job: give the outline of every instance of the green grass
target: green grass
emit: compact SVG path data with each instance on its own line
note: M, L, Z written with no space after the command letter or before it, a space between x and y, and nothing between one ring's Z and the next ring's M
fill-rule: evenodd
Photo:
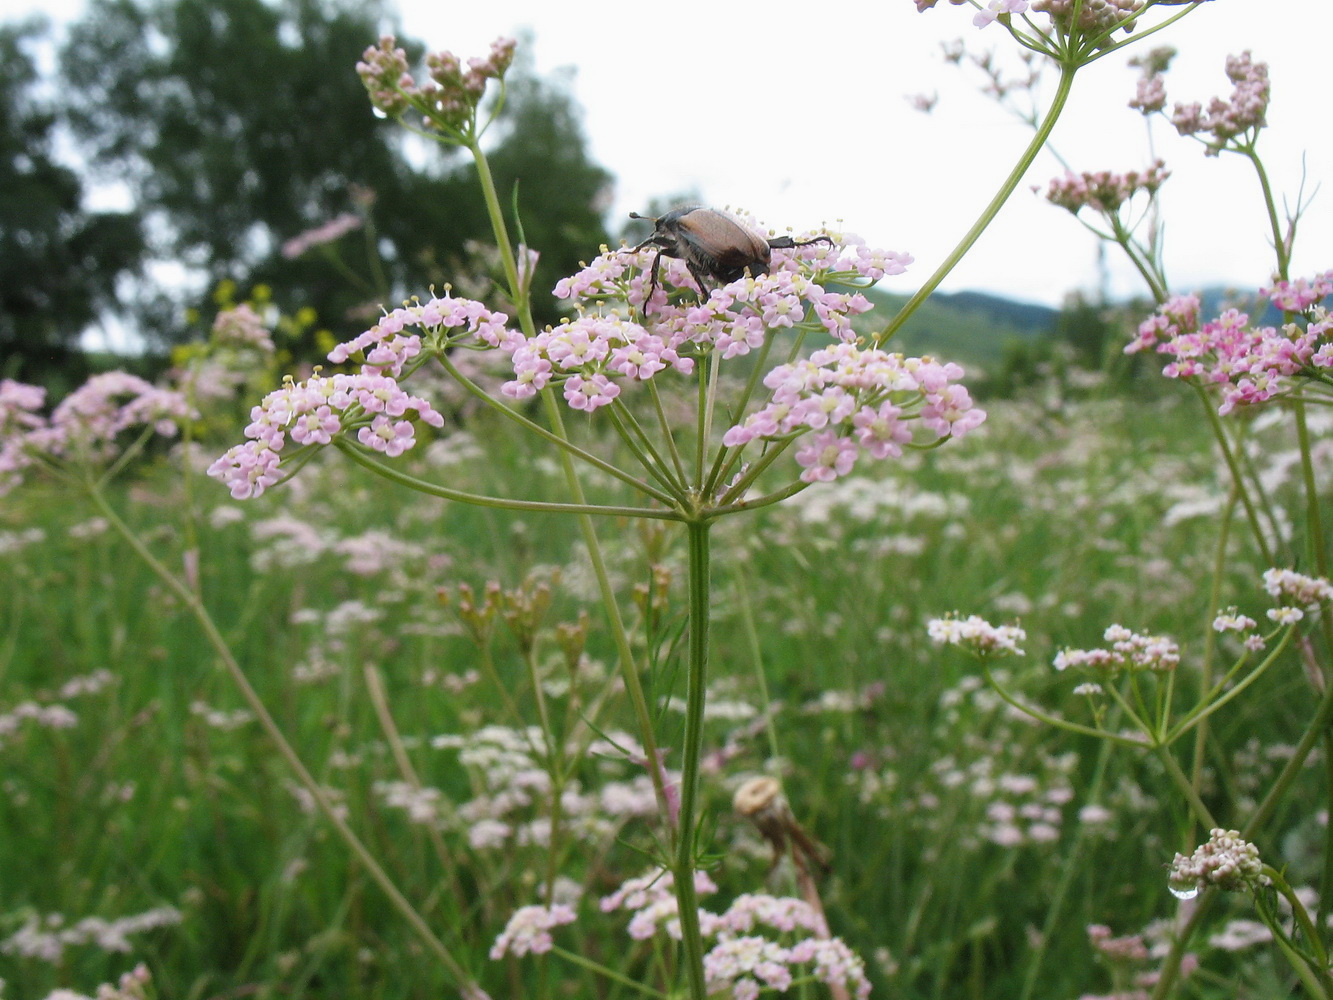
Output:
M1217 517L1164 518L1181 499L1222 491L1198 409L1184 398L1168 403L1090 402L1037 416L1031 407L994 408L987 432L885 471L813 488L784 506L725 522L716 533L712 700L764 709L759 670L772 703L772 736L756 715L712 721L704 797L721 905L743 891L793 892L787 868L769 876L766 847L729 806L736 782L762 770L781 774L797 820L832 851L821 889L833 929L865 958L879 997L1015 999L1031 973L1034 997L1072 997L1111 986L1086 940L1090 922L1129 934L1176 913L1163 866L1196 835L1153 761L1015 718L982 684L976 662L928 642L925 621L953 610L1025 625L1028 657L1004 665L1022 696L1086 721L1086 709L1049 662L1060 646L1094 646L1112 622L1180 640L1179 698L1196 688ZM57 963L0 952L6 1000L27 1000L63 984L87 992L143 958L162 997L449 997L449 980L320 818L303 810L284 764L253 721L219 729L191 706L231 712L244 707L190 618L112 532L70 537L94 513L76 498L39 483L5 500L0 540L37 526L45 537L0 556L12 585L0 608L0 714L29 701L68 704L78 723L56 730L27 719L5 735L0 940L10 938L31 914L116 918L172 905L182 922L133 935L130 955L71 945ZM572 524L550 515L512 516L418 497L330 460L256 501L237 505L211 482L192 482L193 514L170 468L144 468L116 505L173 568L196 533L206 602L249 677L311 770L346 803L351 823L441 936L493 996L630 997L559 958L490 962L485 955L513 909L538 900L552 857L542 844L472 847L467 830L495 794L513 787L513 771L489 776L431 738L536 724L535 699L518 646L497 618L489 666L457 620L458 583L518 588L530 575L554 585L535 655L559 729L573 735L589 715L604 732L633 729L625 698L607 685L615 664ZM610 520L598 524L639 648L655 651L648 677L669 766L679 766L682 715L659 706L684 683L676 668L684 605L681 538ZM584 890L577 924L556 931L557 944L636 976L657 959L595 901L646 866L654 831L643 818L612 817L593 802L585 832L568 834L553 867ZM1272 755L1296 739L1310 692L1293 657L1216 718L1207 749L1205 797L1223 822L1235 822L1275 769ZM521 447L483 417L421 464L420 474L485 492L562 498L549 458ZM401 779L367 693L365 667L381 672L414 769L447 803L439 843L384 799L376 784ZM1264 832L1259 847L1290 862L1292 883L1318 884L1315 769ZM1191 982L1201 997L1274 996L1267 946L1235 957L1203 948L1207 971ZM1261 618L1260 563L1237 540L1222 598ZM376 530L403 546L385 571L359 577L335 546ZM1054 838L1002 846L986 838L1006 804L1044 814ZM588 801L610 782L644 782L635 765L590 753L571 766ZM569 674L554 635L586 608L592 622L585 663ZM292 517L313 534L281 548L260 530L275 517ZM104 668L116 681L99 692L61 699L60 685ZM667 586L648 625L628 593L653 578ZM539 787L503 816L518 829L546 815ZM1079 824L1079 809L1095 802L1113 813L1108 824ZM1245 907L1239 899L1218 911L1212 930ZM617 490L594 479L589 491L610 500ZM233 524L213 520L217 508L241 512ZM345 624L357 607L375 619ZM319 680L296 676L319 663Z

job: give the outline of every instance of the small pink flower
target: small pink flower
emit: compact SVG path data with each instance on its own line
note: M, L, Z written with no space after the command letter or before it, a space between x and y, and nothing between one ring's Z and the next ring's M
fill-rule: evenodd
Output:
M858 454L855 442L851 439L839 436L836 431L826 431L816 435L797 452L795 461L805 469L800 478L806 482L827 482L850 473Z

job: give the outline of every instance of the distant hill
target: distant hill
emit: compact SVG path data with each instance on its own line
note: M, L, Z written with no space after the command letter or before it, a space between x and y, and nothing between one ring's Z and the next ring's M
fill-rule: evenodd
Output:
M1020 302L984 293L964 291L955 293L936 293L917 311L893 340L892 349L913 355L930 354L962 363L990 367L999 361L1005 344L1011 340L1034 341L1052 335L1060 310L1040 305ZM871 289L867 296L874 302L873 322L865 326L880 329L911 297Z

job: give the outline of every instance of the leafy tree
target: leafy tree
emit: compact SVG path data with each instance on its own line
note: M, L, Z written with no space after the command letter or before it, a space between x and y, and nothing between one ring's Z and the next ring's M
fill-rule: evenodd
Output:
M72 31L61 62L78 100L74 121L98 163L127 180L157 222L156 251L202 271L212 283L230 278L243 288L262 281L285 311L312 304L337 335L363 325L367 300L398 299L445 280L468 258L468 240L486 240L490 228L468 168L432 147L409 156L401 131L375 118L353 67L386 14L381 3L339 0L96 0ZM530 242L548 252L536 288L553 285L557 271L594 254L605 237L597 201L609 175L588 161L570 98L564 90L522 77L514 82L492 161L502 186L519 181L519 205L541 206L523 215ZM338 242L343 270L334 270L319 253L288 260L280 253L283 242L342 213L369 211L376 225ZM384 280L377 286L358 286L347 274L372 275L381 260Z
M115 308L117 279L137 272L145 248L137 218L131 213L90 213L83 209L83 185L78 175L53 157L58 115L35 95L40 80L35 61L26 46L42 38L46 27L34 21L0 27L0 376L47 385L56 391L82 380L86 373L77 339L100 312Z

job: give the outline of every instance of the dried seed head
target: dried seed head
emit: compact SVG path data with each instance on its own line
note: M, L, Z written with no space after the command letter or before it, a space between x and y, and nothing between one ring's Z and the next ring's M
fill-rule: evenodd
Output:
M776 799L779 804L778 808L790 811L781 793L781 785L775 778L765 776L750 779L739 786L734 795L733 806L740 815L757 822L757 815L773 806Z

